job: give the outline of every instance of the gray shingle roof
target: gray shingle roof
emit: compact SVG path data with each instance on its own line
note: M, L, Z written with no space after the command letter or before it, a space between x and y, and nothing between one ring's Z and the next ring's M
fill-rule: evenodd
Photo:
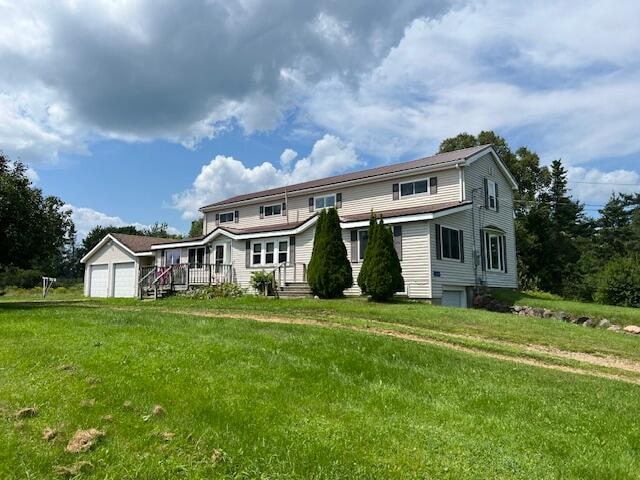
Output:
M364 179L387 174L398 173L429 166L434 166L451 162L465 160L490 146L491 145L480 145L482 146L472 147L421 158L416 160L388 165L305 182L286 186L287 193L291 193L302 190L320 187L356 180ZM266 196L277 195L283 195L285 192L285 186L266 190L239 195L202 207L201 210L231 204L242 201L255 199Z

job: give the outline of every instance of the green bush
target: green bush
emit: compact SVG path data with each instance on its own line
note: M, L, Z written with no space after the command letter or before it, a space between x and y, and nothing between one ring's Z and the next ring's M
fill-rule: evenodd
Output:
M42 272L37 270L23 269L8 267L0 272L0 288L11 286L19 288L29 289L38 286L42 284Z
M364 259L362 263L358 277L357 282L363 294L367 295L367 279L371 264L371 255L367 256L367 251L372 250L372 245L376 240L377 221L374 213L372 210L368 231L368 239L367 246L364 253Z
M640 256L636 255L631 255L623 257L618 257L611 260L597 277L597 285L595 295L595 300L600 303L631 307L640 307Z
M392 298L395 292L404 290L404 280L402 276L402 271L399 259L393 243L393 235L390 229L385 227L382 218L376 226L374 220L370 225L370 240L373 236L373 242L369 243L365 255L367 265L364 276L361 280L364 290L375 301L384 301Z
M218 285L204 286L195 288L182 293L181 296L187 297L193 299L199 299L204 300L223 297L241 297L245 292L237 285L233 283L223 283Z
M316 225L312 256L310 261L307 275L308 283L313 293L321 298L337 298L343 296L344 290L353 286L353 280L352 271L343 239L339 216L335 207L322 211Z
M273 273L268 273L264 271L257 271L252 273L250 281L251 286L260 294L269 296L274 295L273 286L274 277Z

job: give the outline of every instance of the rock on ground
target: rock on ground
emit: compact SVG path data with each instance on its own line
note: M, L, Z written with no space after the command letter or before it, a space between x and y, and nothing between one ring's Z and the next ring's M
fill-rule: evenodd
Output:
M85 452L91 449L97 440L105 436L105 432L93 428L86 430L78 430L69 442L65 450L70 453L78 453Z
M629 325L625 327L624 327L623 331L626 333L635 334L640 334L640 327L635 325Z
M51 441L52 440L56 437L57 433L58 432L54 429L50 428L45 428L43 432L43 439L47 441Z
M611 325L610 321L607 319L601 319L597 326L599 327L597 328L606 328L608 329Z

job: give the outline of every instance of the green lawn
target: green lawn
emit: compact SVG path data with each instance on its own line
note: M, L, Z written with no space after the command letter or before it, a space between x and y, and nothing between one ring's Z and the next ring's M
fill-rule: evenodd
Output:
M496 291L491 292L495 297L511 305L515 304L543 308L547 308L556 311L563 311L578 316L587 316L600 319L605 318L609 319L613 323L617 323L621 325L636 324L640 324L640 313L639 308L623 307L570 300L565 299L559 296L544 292L539 292L529 291L525 292L511 291Z
M629 353L640 339L539 319L523 323L520 317L408 304L375 305L358 299L331 302L307 300L279 301L251 298L197 302L177 298L158 302L111 301L62 304L2 302L0 313L0 478L52 478L56 467L87 459L94 467L81 478L339 478L640 478L640 424L637 420L640 385L539 368L363 332L298 325L261 323L244 319L200 317L177 312L274 315L327 321L361 327L381 322L403 329L444 334L471 329L488 338L501 326L515 338L575 335L575 342ZM78 428L102 428L107 436L89 453L74 455L63 452L67 441ZM24 406L37 406L38 416L18 421L11 413ZM41 439L45 426L60 431L53 443ZM165 416L148 416L156 403L166 408ZM163 432L176 434L170 442L160 437Z

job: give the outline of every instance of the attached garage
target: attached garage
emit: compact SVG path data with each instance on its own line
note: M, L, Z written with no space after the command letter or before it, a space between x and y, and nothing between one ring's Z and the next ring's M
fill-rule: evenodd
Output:
M167 242L167 239L120 234L108 234L81 260L85 265L85 287L84 291L86 296L99 298L108 297L130 298L136 296L138 291L139 266L152 265L155 257L150 248L152 244Z

